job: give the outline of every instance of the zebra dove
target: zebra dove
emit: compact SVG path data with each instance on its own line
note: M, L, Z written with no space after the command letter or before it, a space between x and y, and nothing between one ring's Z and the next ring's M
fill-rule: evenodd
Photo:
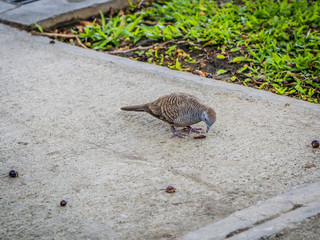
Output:
M156 100L152 102L144 104L122 107L121 110L128 111L146 112L170 125L173 133L172 137L177 136L181 138L186 135L176 131L175 127L184 127L191 132L197 132L201 129L192 128L190 125L203 121L206 123L207 128L206 132L208 132L211 126L216 120L216 115L215 111L211 108L201 103L201 101L196 97L192 95L184 93L174 93L167 95L163 96Z

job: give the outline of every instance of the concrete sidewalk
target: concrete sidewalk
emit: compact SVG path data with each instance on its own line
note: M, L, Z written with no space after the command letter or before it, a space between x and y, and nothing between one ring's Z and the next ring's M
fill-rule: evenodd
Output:
M0 21L21 26L30 27L35 23L39 24L45 29L55 26L59 24L75 20L76 19L84 19L99 14L99 11L106 12L112 8L115 9L122 9L129 4L128 0L92 0L88 1L78 0L39 0L25 4L19 5L20 4L9 3L3 0L0 0Z
M320 107L317 105L237 85L228 84L165 68L79 48L61 43L50 44L49 39L35 36L0 24L0 102L0 160L0 239L174 239L186 237L196 230L229 217L241 210L277 196L301 185L319 181L320 149L312 149L311 141L320 137ZM191 135L184 139L171 138L168 126L148 114L121 112L120 107L129 104L144 103L174 91L192 93L217 111L217 121L212 127L210 135L204 140L194 140ZM9 178L8 173L12 168L20 172L20 178ZM167 194L164 189L171 184L178 189L175 194ZM309 206L307 201L301 201L298 210ZM67 207L60 207L59 203L63 199L68 201ZM262 222L266 223L270 216L266 215ZM281 210L280 215L289 213ZM315 205L318 200L312 196ZM232 230L235 238L237 230Z

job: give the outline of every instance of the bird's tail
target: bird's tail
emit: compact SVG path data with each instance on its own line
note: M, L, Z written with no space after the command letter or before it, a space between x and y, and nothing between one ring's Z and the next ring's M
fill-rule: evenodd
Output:
M141 112L145 112L148 106L148 104L140 104L142 105L137 105L129 106L121 107L121 110L128 111L134 111Z

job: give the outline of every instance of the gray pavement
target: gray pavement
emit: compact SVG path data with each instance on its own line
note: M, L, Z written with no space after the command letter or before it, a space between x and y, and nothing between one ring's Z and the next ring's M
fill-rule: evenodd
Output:
M320 178L320 149L311 149L311 141L320 137L320 106L267 92L203 78L193 75L60 43L50 44L47 38L32 36L25 32L0 24L0 99L1 103L0 118L0 239L174 239L185 238L207 226L227 220L238 214L271 202L275 211L270 214L249 211L243 220L246 224L231 229L227 224L220 227L234 238L242 234L281 220L283 230L292 223L288 214L298 214L300 221L319 212L318 201L319 187L312 190L312 186L318 186ZM163 123L147 114L122 112L118 109L123 105L144 103L175 91L194 94L217 111L217 120L206 140L196 140L190 135L184 139L170 138L169 128ZM20 172L20 177L14 179L7 176L12 168ZM177 188L177 193L169 194L164 190L169 184ZM65 208L58 206L61 199L68 200ZM205 127L199 122L198 127ZM281 196L288 197L284 201Z
M40 24L44 29L49 28L65 22L72 21L75 19L83 19L99 14L99 10L106 12L111 8L120 9L128 5L128 0L92 0L88 1L80 0L40 0L26 4L20 5L10 3L0 0L0 21L16 24L23 26L30 27L35 23Z
M255 205L245 209L243 209L232 214L226 218L204 227L188 234L183 239L188 240L197 239L201 240L210 239L220 239L228 236L228 239L241 240L252 240L274 235L289 226L303 221L313 216L317 215L320 211L320 181L314 183L299 187L286 193L264 201L259 202Z
M320 232L320 214L318 214L306 220L301 223L292 225L277 233L269 237L263 239L266 240L319 240Z

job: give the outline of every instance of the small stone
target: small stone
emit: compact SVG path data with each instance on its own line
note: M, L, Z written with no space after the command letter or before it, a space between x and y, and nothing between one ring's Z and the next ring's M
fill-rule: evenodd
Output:
M208 78L212 78L213 75L210 73L209 73L205 76Z
M311 143L313 148L319 148L320 145L318 140L313 140L312 143Z
M285 107L289 107L290 105L291 104L287 103L286 102Z
M202 71L198 70L194 70L193 73L197 75L201 75L202 73Z
M56 41L52 40L51 39L50 44L55 44L55 42Z
M168 186L166 190L167 193L172 193L176 192L176 189L172 186Z
M67 201L63 200L60 202L60 206L64 207L65 206L67 205Z
M19 173L15 170L11 170L9 173L9 176L13 178L18 177L19 177Z

